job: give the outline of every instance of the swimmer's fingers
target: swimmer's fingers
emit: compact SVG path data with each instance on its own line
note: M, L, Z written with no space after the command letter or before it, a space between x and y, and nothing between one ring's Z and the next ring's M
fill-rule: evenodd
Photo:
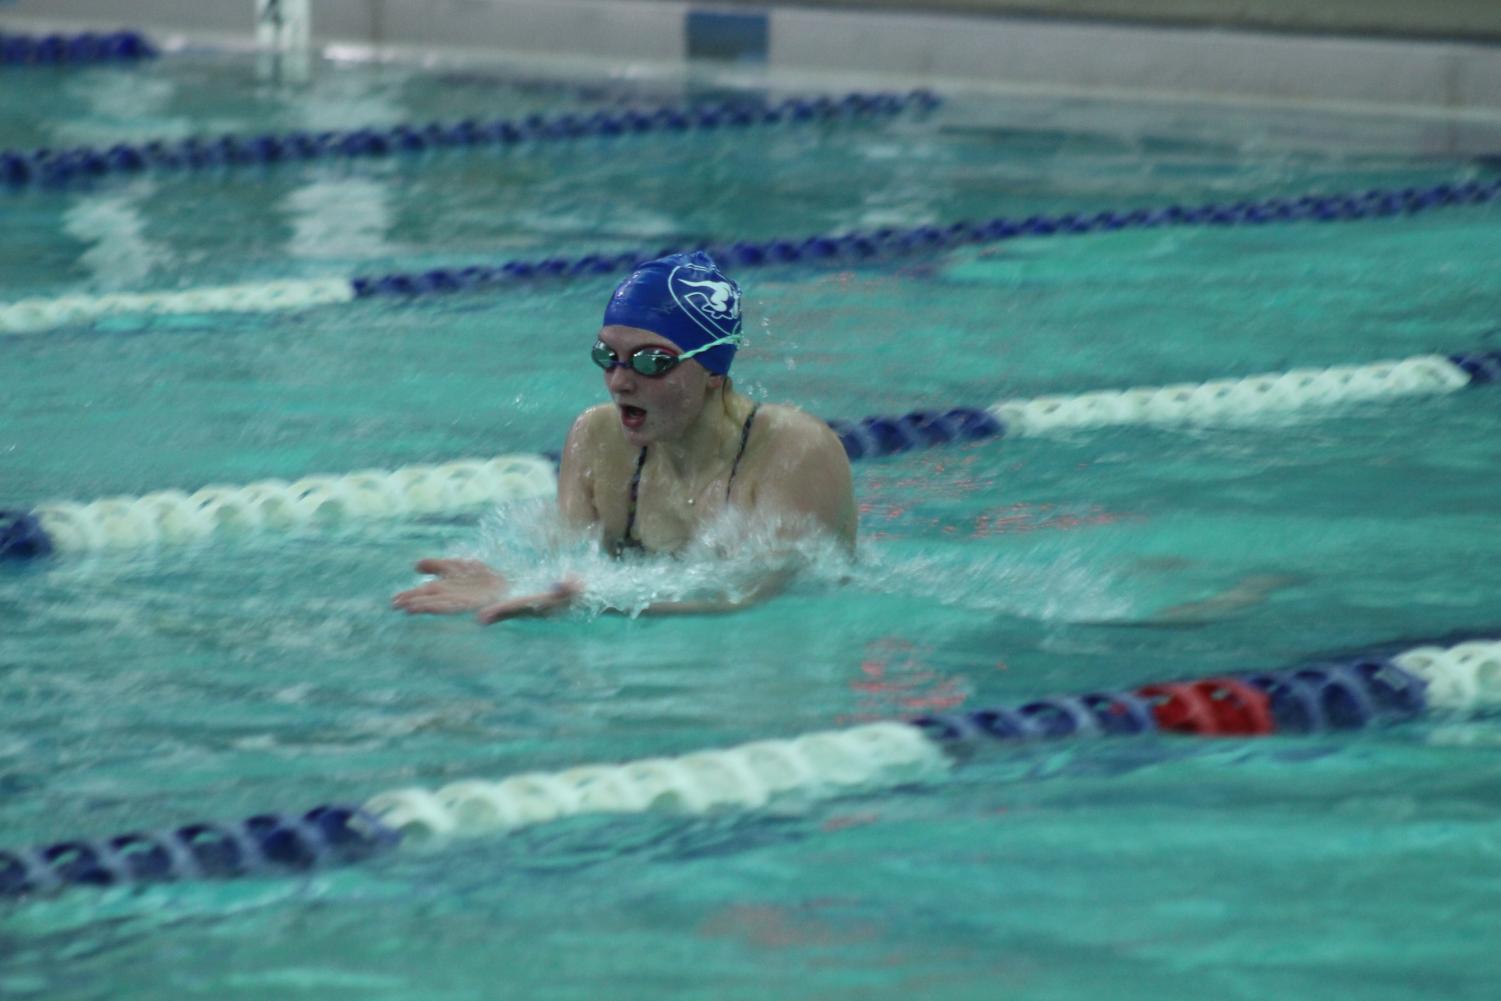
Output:
M457 576L475 576L494 575L494 571L480 561L460 558L427 558L418 561L415 565L416 572L444 577Z
M474 582L455 582L451 577L429 582L414 588L400 592L392 598L392 607L414 613L445 614L478 610L504 597L506 589L503 582L490 578Z
M456 595L449 590L434 584L430 584L398 593L392 600L392 607L413 614L449 614L473 610L483 603L472 596Z
M513 599L493 604L479 610L475 619L482 625L490 625L507 619L530 616L543 616L566 607L582 592L582 585L574 578L569 578L557 584L548 592Z
M415 597L436 594L452 593L456 590L450 582L442 580L434 580L400 592L393 599L393 603Z
M441 594L416 596L403 600L393 601L393 608L412 614L455 614L473 611L477 607L474 601Z
M393 602L393 607L410 614L452 614L467 610L464 608L452 607L450 603L428 598L420 598L420 597L401 602Z
M479 561L464 559L423 559L415 565L419 572L436 575L436 579L399 593L392 598L392 607L412 613L446 614L480 609L503 598L509 587L507 580Z
M546 614L551 606L552 595L546 594L522 597L491 605L478 611L475 618L482 625L489 625L512 618Z

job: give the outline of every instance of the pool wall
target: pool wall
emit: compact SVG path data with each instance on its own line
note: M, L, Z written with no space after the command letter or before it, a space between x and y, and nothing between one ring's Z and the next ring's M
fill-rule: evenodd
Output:
M1373 20L1291 21L1313 33L1262 30L1270 11L1291 9L1284 3L1251 4L1241 28L1197 22L1187 14L1206 5L1154 0L1163 23L1122 23L1111 3L1066 3L1059 9L1104 15L1096 20L1003 16L991 13L802 6L700 5L659 0L319 0L313 6L313 42L351 52L481 52L553 57L598 57L644 64L703 58L788 71L836 71L1005 84L1053 91L1104 92L1264 101L1328 102L1386 110L1422 108L1501 116L1501 45L1494 44L1501 8L1456 0L1423 11L1434 33L1463 36L1415 40L1366 34L1332 35L1330 28L1371 26ZM255 28L252 0L187 3L170 0L138 0L126 7L108 0L16 0L0 6L0 26L11 30L129 26L172 35L167 41L252 43ZM1009 7L1003 0L963 0L966 6ZM1382 22L1397 31L1417 15Z
M876 9L1059 18L1184 26L1188 25L1257 30L1437 38L1465 41L1501 38L1501 6L1490 0L1435 0L1419 5L1403 0L1263 0L1017 0L798 0L798 6L809 7ZM718 0L729 5L754 8L771 6L762 0Z

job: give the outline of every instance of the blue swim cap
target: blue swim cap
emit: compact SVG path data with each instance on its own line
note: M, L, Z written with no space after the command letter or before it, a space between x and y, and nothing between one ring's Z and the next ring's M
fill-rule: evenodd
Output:
M741 326L739 285L722 274L710 256L700 250L687 254L674 254L638 265L632 274L617 287L605 309L603 325L622 325L648 330L670 340L685 352L714 345L693 356L709 373L727 375L739 342Z

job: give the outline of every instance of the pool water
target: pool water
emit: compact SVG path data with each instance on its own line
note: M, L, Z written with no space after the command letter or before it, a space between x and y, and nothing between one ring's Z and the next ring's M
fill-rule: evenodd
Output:
M5 847L364 798L384 789L690 751L929 711L1306 661L1330 652L1500 627L1501 392L1479 389L1229 427L1112 430L954 446L857 465L862 542L850 582L828 561L786 596L737 615L657 620L588 614L481 629L465 618L402 618L387 608L420 556L469 553L539 582L580 566L629 597L668 591L709 567L664 560L625 569L547 542L547 506L0 566L0 829ZM725 998L1489 998L1500 970L1492 913L1501 854L1496 720L1481 715L1348 735L1219 742L1161 738L1009 748L979 755L940 783L766 815L581 820L310 877L71 893L0 910L0 997ZM0 299L346 275L655 246L1461 180L1486 169L1428 143L1438 129L1338 115L969 93L929 115L876 123L583 141L513 151L101 181L90 188L1 194ZM1354 224L1155 230L1010 242L848 268L743 270L750 340L735 366L739 389L833 418L1501 347L1498 210L1470 207ZM0 342L0 507L557 448L573 414L604 396L586 352L613 279L597 277L410 302L372 300L290 314L123 318ZM325 63L305 87L258 82L250 61L228 55L29 75L27 95L0 93L0 147L578 110L603 102L679 100L723 89L715 79L561 78ZM1188 629L1153 624L1162 609L1220 594L1251 575L1279 580L1263 600Z

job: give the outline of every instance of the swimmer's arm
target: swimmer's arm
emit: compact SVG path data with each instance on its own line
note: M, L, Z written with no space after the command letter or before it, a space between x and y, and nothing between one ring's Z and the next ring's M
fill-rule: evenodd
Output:
M1305 578L1295 574L1253 574L1244 577L1230 588L1206 598L1174 605L1143 618L1124 620L1107 620L1079 623L1085 625L1146 628L1175 628L1203 626L1233 617L1264 602L1268 596L1278 591L1304 582Z
M740 595L687 601L655 602L643 609L641 615L660 616L726 613L754 606L780 594L795 574L795 569L789 567L770 573L748 591Z
M557 487L557 504L563 523L572 529L585 530L599 521L593 495L593 453L596 449L592 427L598 421L592 416L597 408L593 408L579 416L569 431L560 462Z
M661 616L727 613L754 606L780 593L795 574L795 568L787 567L769 574L748 591L735 596L687 601L656 602L639 611L640 615ZM490 625L507 619L542 617L561 612L576 602L585 589L577 578L568 578L554 585L549 591L495 603L479 610L475 617L481 625ZM607 608L602 611L633 615L633 610Z
M755 511L776 523L784 537L795 538L812 531L828 533L853 553L857 531L857 519L849 460L837 435L823 422L799 413L799 422L778 445L779 451L774 464L756 483Z
M425 559L416 564L418 572L434 575L437 579L397 594L391 601L394 608L413 614L447 614L472 611L486 624L508 618L545 614L567 606L582 589L574 580L563 581L542 594L508 598L509 584L505 577L478 561L458 559ZM571 428L561 458L557 487L557 503L563 524L583 531L598 521L593 498L592 451L598 438L590 431L599 423L592 410L580 415Z

